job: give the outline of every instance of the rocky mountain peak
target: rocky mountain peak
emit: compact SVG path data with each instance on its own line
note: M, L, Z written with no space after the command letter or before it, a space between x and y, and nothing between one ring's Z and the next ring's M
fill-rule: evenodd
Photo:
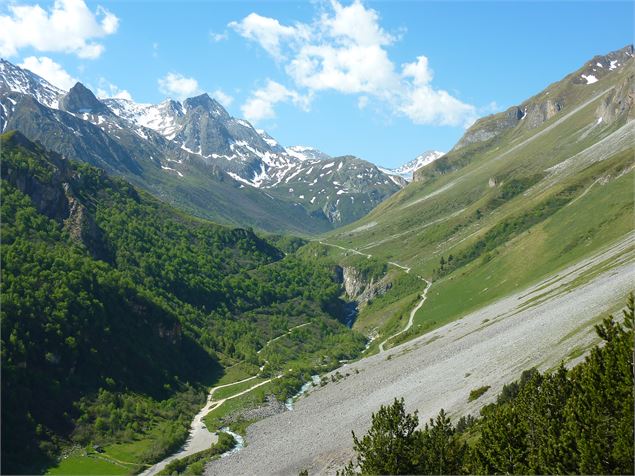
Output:
M60 109L76 114L111 115L111 111L100 101L97 98L90 89L86 88L82 83L77 82L65 95L61 97L59 103Z
M414 159L406 163L395 169L379 169L393 176L397 176L403 179L407 182L412 181L414 172L418 169L431 163L444 155L445 152L433 150L429 150L420 154Z
M469 145L486 141L516 127L521 127L525 129L533 129L538 127L567 108L568 103L575 100L578 89L595 84L607 77L619 73L626 64L632 64L634 53L633 45L628 45L623 48L608 53L604 55L595 56L576 71L570 74L562 80L551 85L540 93L524 102L519 106L513 106L503 112L481 118L469 128L453 149L458 150Z
M201 95L186 99L183 103L184 106L187 111L201 109L209 113L215 117L229 119L229 115L222 105L212 98L206 93L201 94Z
M0 93L6 93L15 92L32 96L40 103L53 108L57 108L59 97L64 94L64 91L54 86L42 78L28 70L19 67L5 60L0 58Z
M287 154L297 159L302 160L314 159L321 160L327 160L332 158L331 156L313 147L298 145L294 146L290 146L285 149Z

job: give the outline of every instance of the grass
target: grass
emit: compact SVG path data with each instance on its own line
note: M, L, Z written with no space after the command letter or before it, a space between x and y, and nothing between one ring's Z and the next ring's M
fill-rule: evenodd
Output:
M471 402L479 398L485 393L489 390L490 386L483 386L478 388L477 388L470 391L470 393L468 397L468 402Z
M633 174L630 173L605 186L608 190L596 190L589 193L570 207L563 209L544 222L499 248L489 261L478 260L456 271L451 275L433 285L427 302L415 317L415 324L423 324L433 320L442 325L473 310L531 284L575 262L625 235L632 227L632 186ZM581 236L589 237L571 248L567 245ZM575 284L582 284L584 279ZM462 300L455 297L462 296Z
M216 400L220 400L232 396L241 392L265 380L264 378L256 378L240 383L234 384L228 387L218 389L214 391L213 398Z
M592 153L583 152L625 124L625 116L610 124L597 125L596 110L601 97L570 114L576 107L612 85L627 79L627 72L620 72L603 83L590 88L573 85L567 81L553 85L532 100L543 101L556 96L566 98L566 107L562 112L535 129L519 126L486 143L448 153L454 168L423 182L415 182L380 205L362 220L329 233L324 241L372 254L375 258L394 261L412 268L411 274L432 277L441 257L456 256L473 246L497 225L523 215L527 218L507 235L508 229L500 230L505 237L452 272L435 280L425 304L415 316L413 328L389 343L394 345L444 325L494 301L531 285L619 240L632 230L633 200L632 142L623 150L606 148ZM398 330L407 304L406 284L395 279L389 294L400 298L380 300L361 312L355 327L366 333L377 328L381 335L370 352L388 335ZM544 203L567 188L572 192L568 200L536 221L531 216L540 203ZM574 156L578 158L556 176L544 171ZM599 268L571 284L577 286L601 272ZM498 187L489 188L489 178L497 178Z
M207 427L211 431L227 426L226 419L229 415L260 406L265 400L265 396L272 392L275 382L272 381L255 389L252 391L238 397L226 401L219 407L211 411L204 417L204 421ZM232 423L231 428L235 431L239 432L236 425Z
M67 457L61 460L58 465L47 470L46 474L57 475L119 475L136 474L142 466L134 464L122 464L110 459L107 453L99 453L91 452L87 453L79 449L74 451Z
M232 366L225 368L223 376L216 383L216 385L222 385L231 383L243 380L252 376L256 375L259 371L258 366L244 362L240 362Z

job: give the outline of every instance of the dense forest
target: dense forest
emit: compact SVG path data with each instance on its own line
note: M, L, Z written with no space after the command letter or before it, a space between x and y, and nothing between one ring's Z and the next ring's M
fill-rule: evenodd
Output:
M305 361L307 366L332 366L339 360L355 356L364 348L365 338L340 324L341 290L329 266L284 252L274 245L277 241L292 251L298 240L265 240L250 230L225 228L181 213L94 167L66 160L29 141L17 132L2 135L1 323L2 339L2 467L4 472L32 472L48 465L69 440L79 443L125 438L164 422L160 445L148 452L147 461L156 460L183 441L190 417L205 397L204 386L215 382L226 367L241 361L261 366L267 353L256 354L268 340L303 322L316 323L303 341L288 344L284 355L266 363L269 373L285 367L291 361Z
M443 410L420 429L417 413L409 414L405 411L403 399L382 407L372 417L372 424L368 433L359 439L353 432L353 441L357 459L341 471L341 475L416 474L634 474L634 439L633 334L634 302L631 294L622 323L609 316L595 329L603 344L593 349L583 362L569 371L562 366L550 373L541 373L534 369L523 372L520 380L504 386L496 401L482 408L480 417L461 417L455 426Z

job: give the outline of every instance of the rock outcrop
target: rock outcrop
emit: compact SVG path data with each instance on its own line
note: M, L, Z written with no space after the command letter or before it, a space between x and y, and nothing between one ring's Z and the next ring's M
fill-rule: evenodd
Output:
M338 267L339 271L337 273L341 278L341 283L345 291L347 297L355 301L360 305L364 305L369 301L376 297L384 294L393 286L387 274L379 279L372 277L369 279L365 278L357 268L350 266Z
M110 257L103 232L85 207L73 192L73 183L81 183L82 179L69 165L68 161L59 154L49 153L49 159L52 167L37 172L12 166L12 161L2 160L1 176L24 194L29 196L34 206L39 212L63 225L72 239L86 247L95 258L110 262ZM31 142L19 132L14 132L9 140L14 144L25 149L38 149L39 146Z

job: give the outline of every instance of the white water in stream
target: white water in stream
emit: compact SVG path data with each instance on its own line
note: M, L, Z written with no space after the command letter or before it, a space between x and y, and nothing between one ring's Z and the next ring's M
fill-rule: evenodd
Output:
M286 400L285 405L288 411L293 411L293 403L311 388L320 384L320 376L318 375L311 376L311 380L302 385L299 391L294 395Z
M221 458L229 456L239 451L244 448L244 439L241 435L231 431L229 427L222 427L219 431L223 432L232 436L236 443L234 447L230 450L222 454L221 453Z

